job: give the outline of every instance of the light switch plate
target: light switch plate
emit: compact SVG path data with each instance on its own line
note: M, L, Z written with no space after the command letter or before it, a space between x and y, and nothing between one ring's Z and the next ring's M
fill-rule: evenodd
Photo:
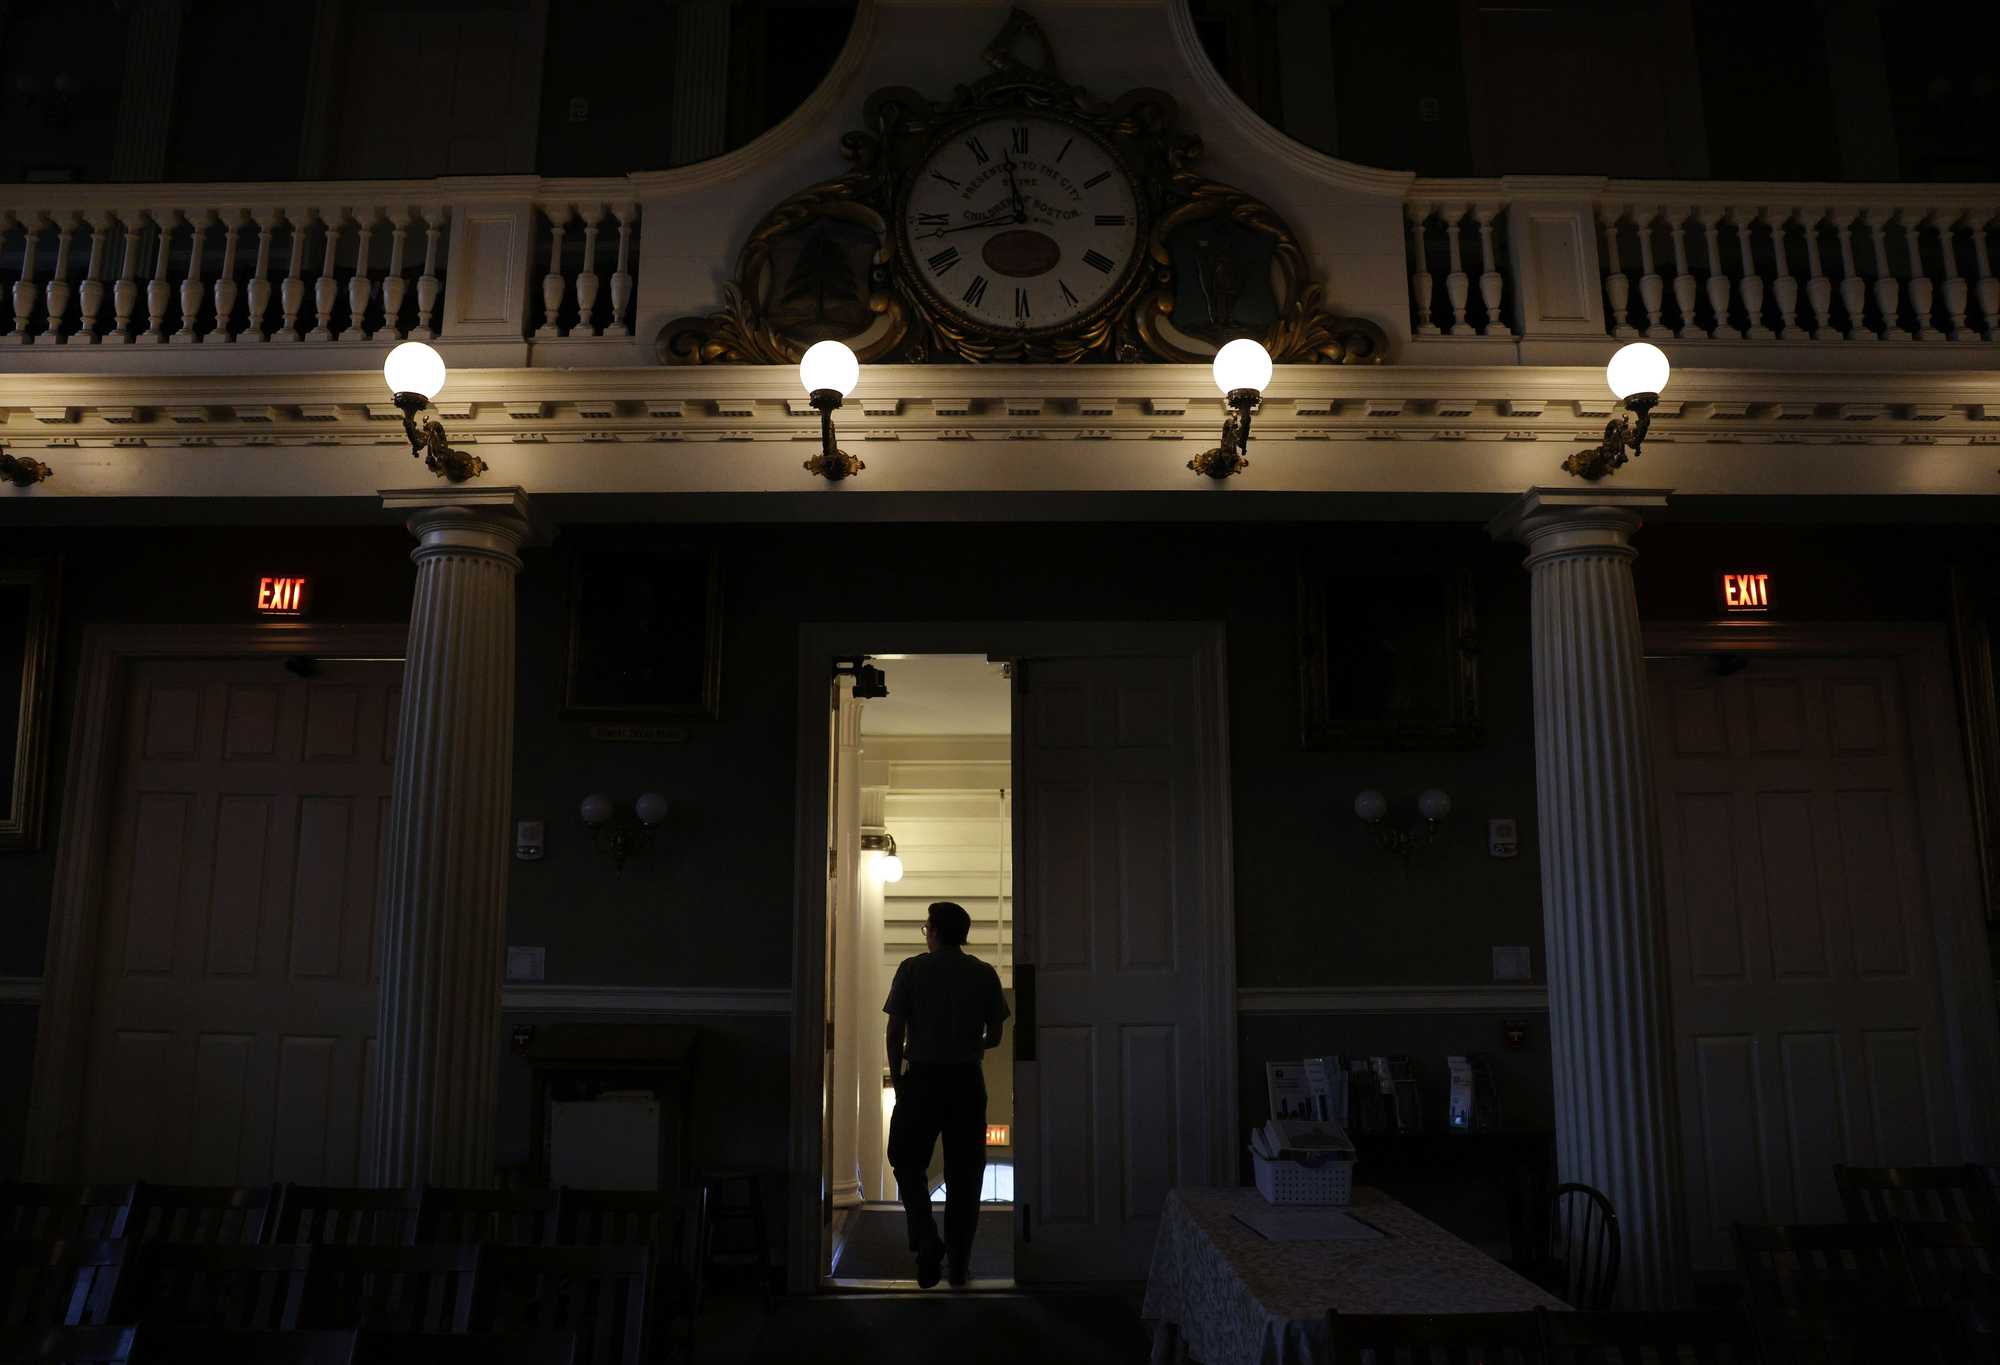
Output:
M545 966L546 948L541 946L522 946L508 945L506 952L506 979L510 981L538 982L545 980Z
M539 820L516 822L516 859L523 861L540 860L544 855L545 833L545 823Z
M1489 855L1495 858L1515 858L1518 853L1518 831L1515 819L1508 817L1495 817L1488 820Z
M1492 977L1495 982L1524 982L1532 980L1531 949L1524 945L1496 946L1491 947Z

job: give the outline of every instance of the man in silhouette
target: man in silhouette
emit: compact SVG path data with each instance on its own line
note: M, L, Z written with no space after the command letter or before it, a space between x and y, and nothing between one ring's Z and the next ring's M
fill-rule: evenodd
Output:
M885 1005L888 1065L897 1095L886 1148L904 1203L919 1286L934 1287L947 1257L952 1285L966 1283L985 1163L986 1093L982 1068L983 1051L999 1045L1008 1011L996 969L963 950L971 926L968 912L953 902L931 903L924 929L927 951L900 963ZM945 1237L940 1240L931 1207L927 1168L940 1135L943 1142L946 1200Z

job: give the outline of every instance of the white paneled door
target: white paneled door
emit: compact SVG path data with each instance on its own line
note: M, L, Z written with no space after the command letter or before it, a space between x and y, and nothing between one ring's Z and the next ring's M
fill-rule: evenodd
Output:
M1016 1275L1021 1281L1143 1279L1165 1195L1174 1185L1212 1180L1201 964L1202 794L1193 664L1188 657L1034 660L1025 664L1017 698L1017 1024L1017 1065Z
M401 673L401 663L323 662L308 680L269 660L144 661L131 668L122 763L99 938L82 1141L84 1179L206 1183L353 1182L357 1176L375 1028L374 919L381 833L386 825Z
M1696 1269L1726 1269L1733 1263L1728 1233L1733 1222L1834 1222L1842 1218L1831 1171L1835 1163L1902 1165L1961 1160L1941 1015L1938 949L1926 884L1901 675L1892 659L1759 655L1724 677L1704 658L1656 660L1650 668L1688 1221Z

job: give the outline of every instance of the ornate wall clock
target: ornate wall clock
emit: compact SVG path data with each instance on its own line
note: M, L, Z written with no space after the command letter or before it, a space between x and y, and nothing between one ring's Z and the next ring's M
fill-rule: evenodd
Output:
M1137 89L1105 104L1060 78L1050 46L1033 19L1016 9L983 55L993 72L940 103L901 86L878 90L863 105L866 125L841 139L851 172L803 189L768 211L745 243L721 313L675 320L662 330L657 346L662 363L790 363L813 341L839 337L864 361L1204 361L1234 336L1256 336L1279 362L1382 363L1387 335L1371 321L1336 316L1306 269L1304 252L1284 220L1254 196L1195 174L1200 140L1176 130L1174 100L1161 90ZM1039 66L1013 55L1024 42L1039 47Z

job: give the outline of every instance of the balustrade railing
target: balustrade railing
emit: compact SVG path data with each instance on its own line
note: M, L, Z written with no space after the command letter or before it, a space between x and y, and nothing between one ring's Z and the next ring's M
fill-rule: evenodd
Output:
M544 226L539 305L531 320L536 324L532 335L540 340L561 336L632 336L631 302L636 258L638 210L636 203L544 202L535 206Z
M1405 203L1405 214L1410 236L1412 324L1416 336L1509 335L1513 333L1502 309L1506 301L1504 220L1501 203L1493 202L1443 204L1415 198ZM1475 298L1470 289L1475 280L1479 289Z

